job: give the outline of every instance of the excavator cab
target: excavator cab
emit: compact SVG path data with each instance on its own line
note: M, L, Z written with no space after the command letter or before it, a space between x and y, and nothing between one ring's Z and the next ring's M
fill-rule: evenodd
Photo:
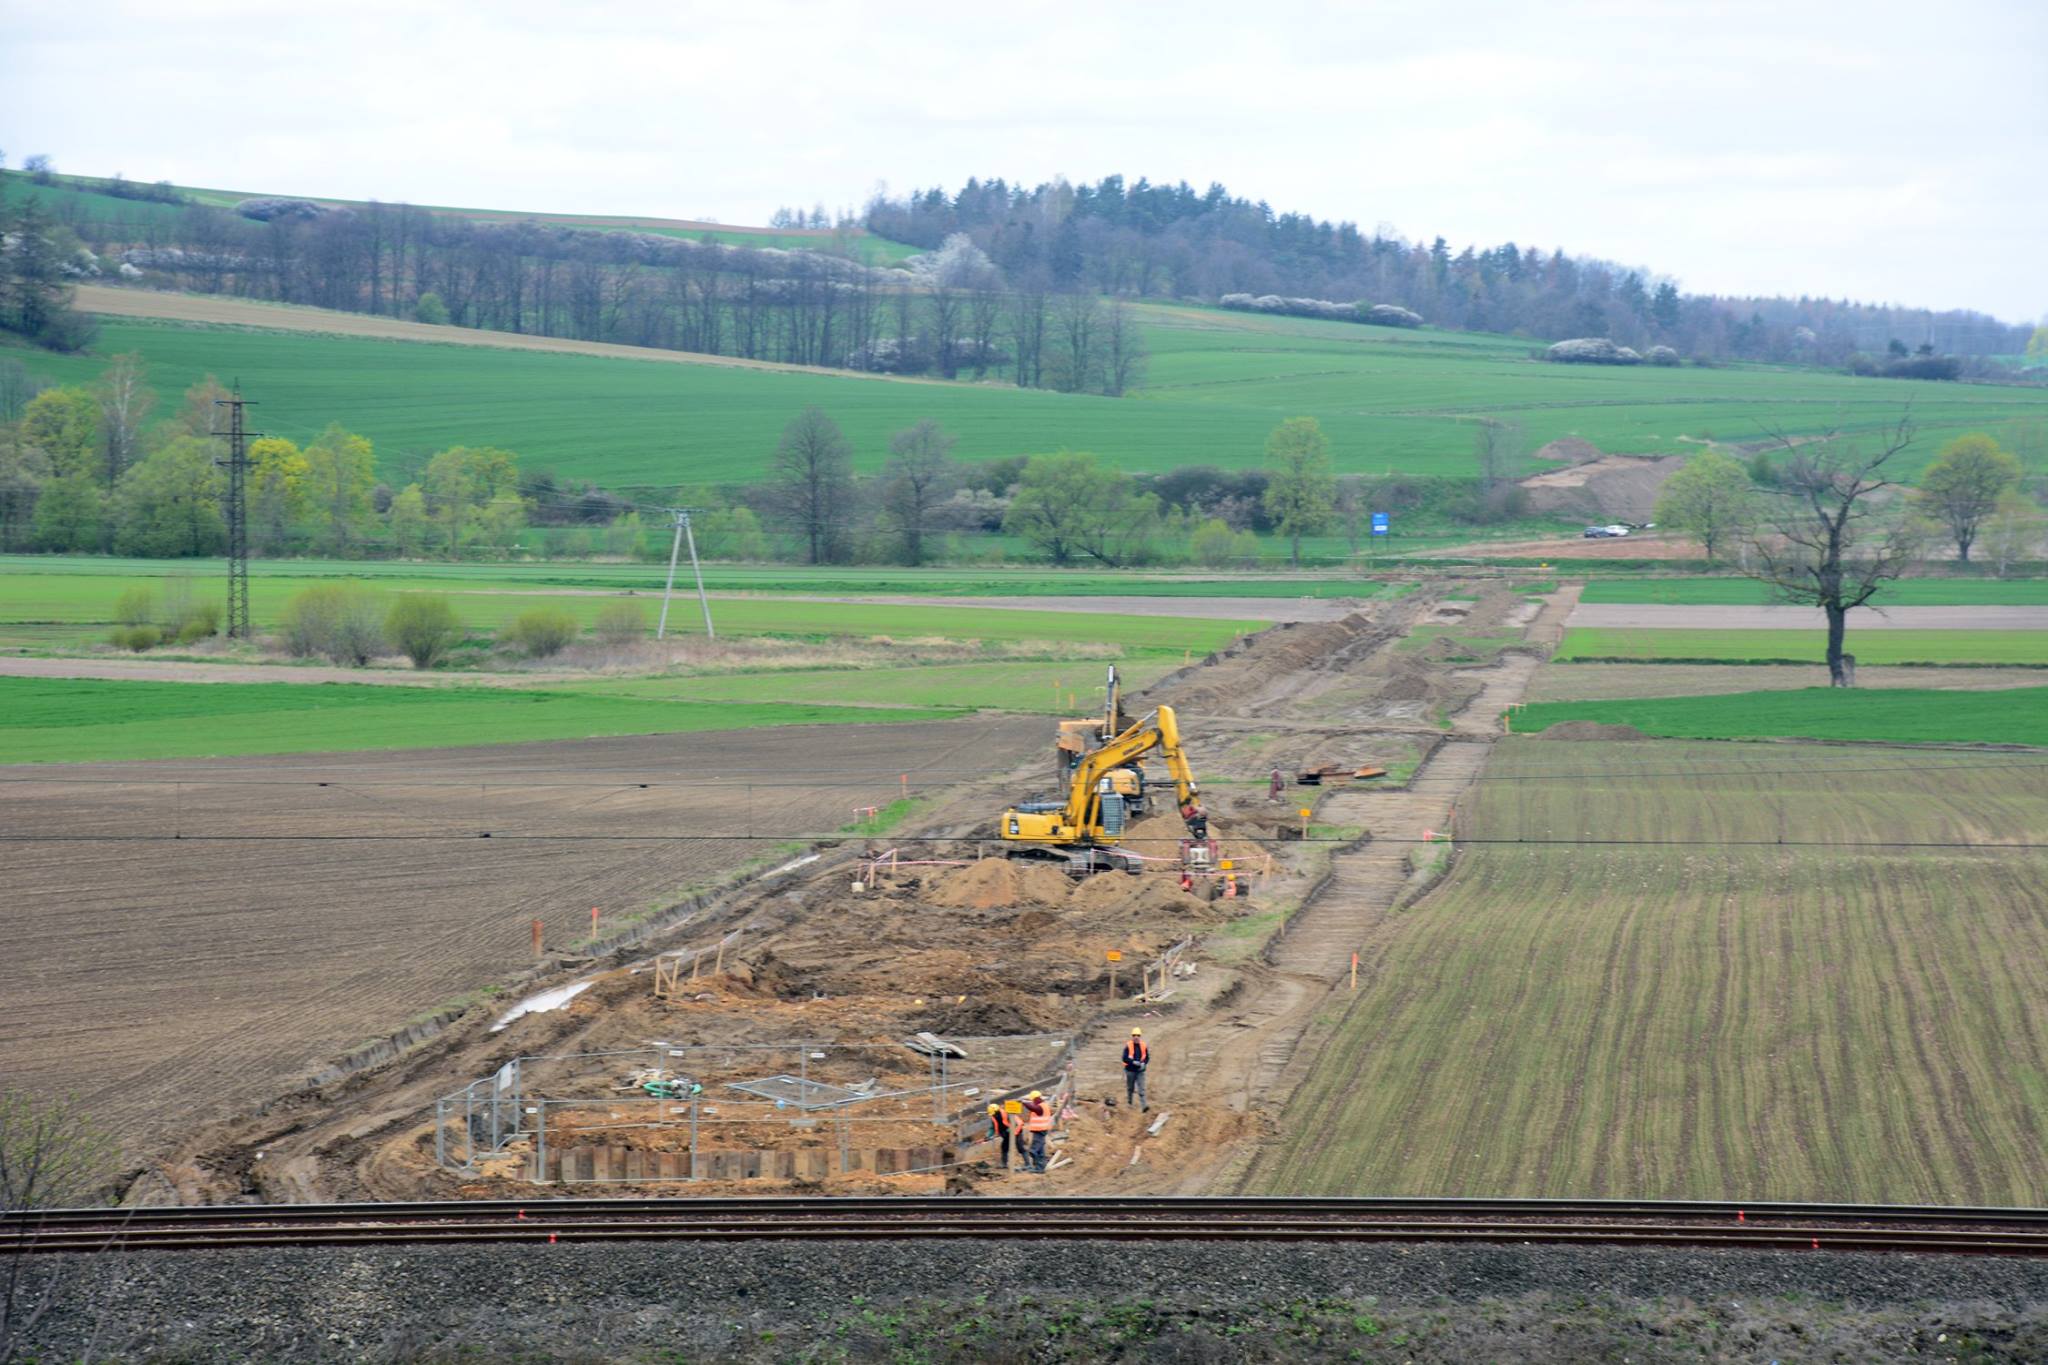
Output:
M1142 864L1138 855L1115 848L1131 821L1146 812L1150 791L1141 759L1155 748L1161 752L1173 781L1179 810L1194 840L1207 840L1207 823L1193 776L1181 747L1176 718L1170 706L1162 708L1099 745L1071 755L1062 743L1064 799L1020 803L1005 812L1000 833L1005 842L1018 846L1010 856L1062 859L1077 876L1114 867L1136 873ZM1111 695L1115 696L1115 677L1111 675Z

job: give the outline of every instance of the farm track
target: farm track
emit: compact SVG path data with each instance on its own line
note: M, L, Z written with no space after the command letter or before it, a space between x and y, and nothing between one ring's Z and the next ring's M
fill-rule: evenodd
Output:
M1025 1239L1034 1240L1361 1242L1567 1244L2048 1257L2048 1210L1809 1204L1760 1204L1642 1201L1233 1198L896 1198L604 1199L333 1205L210 1207L135 1211L69 1210L0 1220L0 1249L33 1254L212 1250L253 1247L640 1241Z

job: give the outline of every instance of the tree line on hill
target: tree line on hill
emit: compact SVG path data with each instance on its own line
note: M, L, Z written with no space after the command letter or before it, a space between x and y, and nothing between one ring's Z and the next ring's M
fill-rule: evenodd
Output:
M120 210L86 212L87 190L67 181L8 196L9 179L0 181L0 207L37 247L22 257L45 283L41 311L16 317L0 307L0 324L63 349L79 349L87 340L53 330L41 318L63 312L70 283L96 279L314 306L435 323L866 371L996 380L1069 392L1124 393L1142 374L1143 350L1137 329L1121 299L1105 300L1078 286L1060 292L1031 280L1011 285L965 237L890 269L865 265L845 251L751 247L644 232L586 229L526 220L484 221L375 202L350 209L288 199L248 199L231 210L194 204L129 217Z
M1090 453L1065 451L984 461L954 459L955 438L932 420L919 421L893 434L883 467L867 478L854 473L853 447L829 414L812 406L791 420L768 459L768 478L751 486L681 486L670 504L654 504L520 463L512 451L467 445L385 461L383 478L370 439L332 423L307 443L266 435L249 441L246 501L250 550L257 556L508 558L528 554L659 559L669 550L667 505L691 506L698 549L712 559L915 564L998 554L1005 534L1051 564L1257 566L1263 536L1279 536L1299 563L1304 537L1339 533L1355 554L1369 535L1370 512L1427 509L1432 516L1478 522L1516 514L1519 492L1502 473L1520 457L1511 428L1487 426L1480 466L1496 474L1491 491L1463 481L1334 474L1327 441L1312 417L1282 422L1268 442L1264 467L1236 472L1196 465L1154 475L1128 475ZM225 390L211 375L187 389L175 410L160 415L145 361L121 354L92 385L47 386L14 358L0 358L0 549L174 558L220 554L227 545L225 443L217 433Z
M2033 330L1966 310L1932 311L1813 298L1729 297L1683 294L1672 281L1596 259L1508 243L1454 250L1441 235L1427 244L1246 200L1213 183L1205 190L1113 176L1077 187L1059 179L1032 187L972 178L955 194L936 187L872 201L864 222L879 235L930 248L964 232L1011 279L1041 278L1057 289L1079 285L1107 294L1213 300L1236 293L1389 305L1413 310L1434 325L1551 338L1604 337L1632 348L1664 343L1692 356L1843 365L1898 338L1957 355L2016 355L2028 345Z
M1682 294L1671 281L1557 250L1414 243L1209 191L1107 178L1095 185L1009 186L999 179L870 203L868 230L928 249L889 268L857 260L847 224L805 251L726 244L711 239L506 219L483 220L376 202L349 208L271 197L222 208L186 202L162 188L45 175L15 197L16 251L40 285L27 312L0 306L0 325L73 350L86 323L62 309L62 287L75 278L99 278L473 327L858 370L1006 380L1021 386L1119 395L1142 381L1145 353L1125 299L1249 300L1254 307L1404 325L1420 322L1552 339L1602 336L1627 347L1670 346L1700 360L1738 358L1849 366L1903 338L1945 355L2018 354L2030 332L1974 313L1899 309L1817 299L1736 299ZM1963 360L1963 372L1999 378L2009 371Z

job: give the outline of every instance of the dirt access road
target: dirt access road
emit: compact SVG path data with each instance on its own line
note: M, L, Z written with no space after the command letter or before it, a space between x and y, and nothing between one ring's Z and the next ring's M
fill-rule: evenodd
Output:
M74 1095L132 1151L293 1087L327 1064L453 999L516 976L531 965L529 921L540 918L551 946L586 937L591 906L601 907L600 931L766 858L786 857L778 838L840 828L856 807L894 799L902 772L923 786L1008 767L1042 740L1042 721L979 717L935 724L804 727L403 753L0 768L0 872L8 950L0 955L0 1076L39 1091Z
M1377 589L1377 584L1361 584L1360 599L1303 596L1286 598L1153 596L934 597L923 595L838 596L777 595L777 600L1012 610L1049 611L1296 623L1338 621L1357 612Z

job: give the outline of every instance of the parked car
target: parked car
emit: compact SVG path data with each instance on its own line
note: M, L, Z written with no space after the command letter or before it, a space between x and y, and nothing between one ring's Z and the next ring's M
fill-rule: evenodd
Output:
M1583 538L1589 539L1626 537L1631 531L1627 526L1616 524L1586 527L1583 533Z

